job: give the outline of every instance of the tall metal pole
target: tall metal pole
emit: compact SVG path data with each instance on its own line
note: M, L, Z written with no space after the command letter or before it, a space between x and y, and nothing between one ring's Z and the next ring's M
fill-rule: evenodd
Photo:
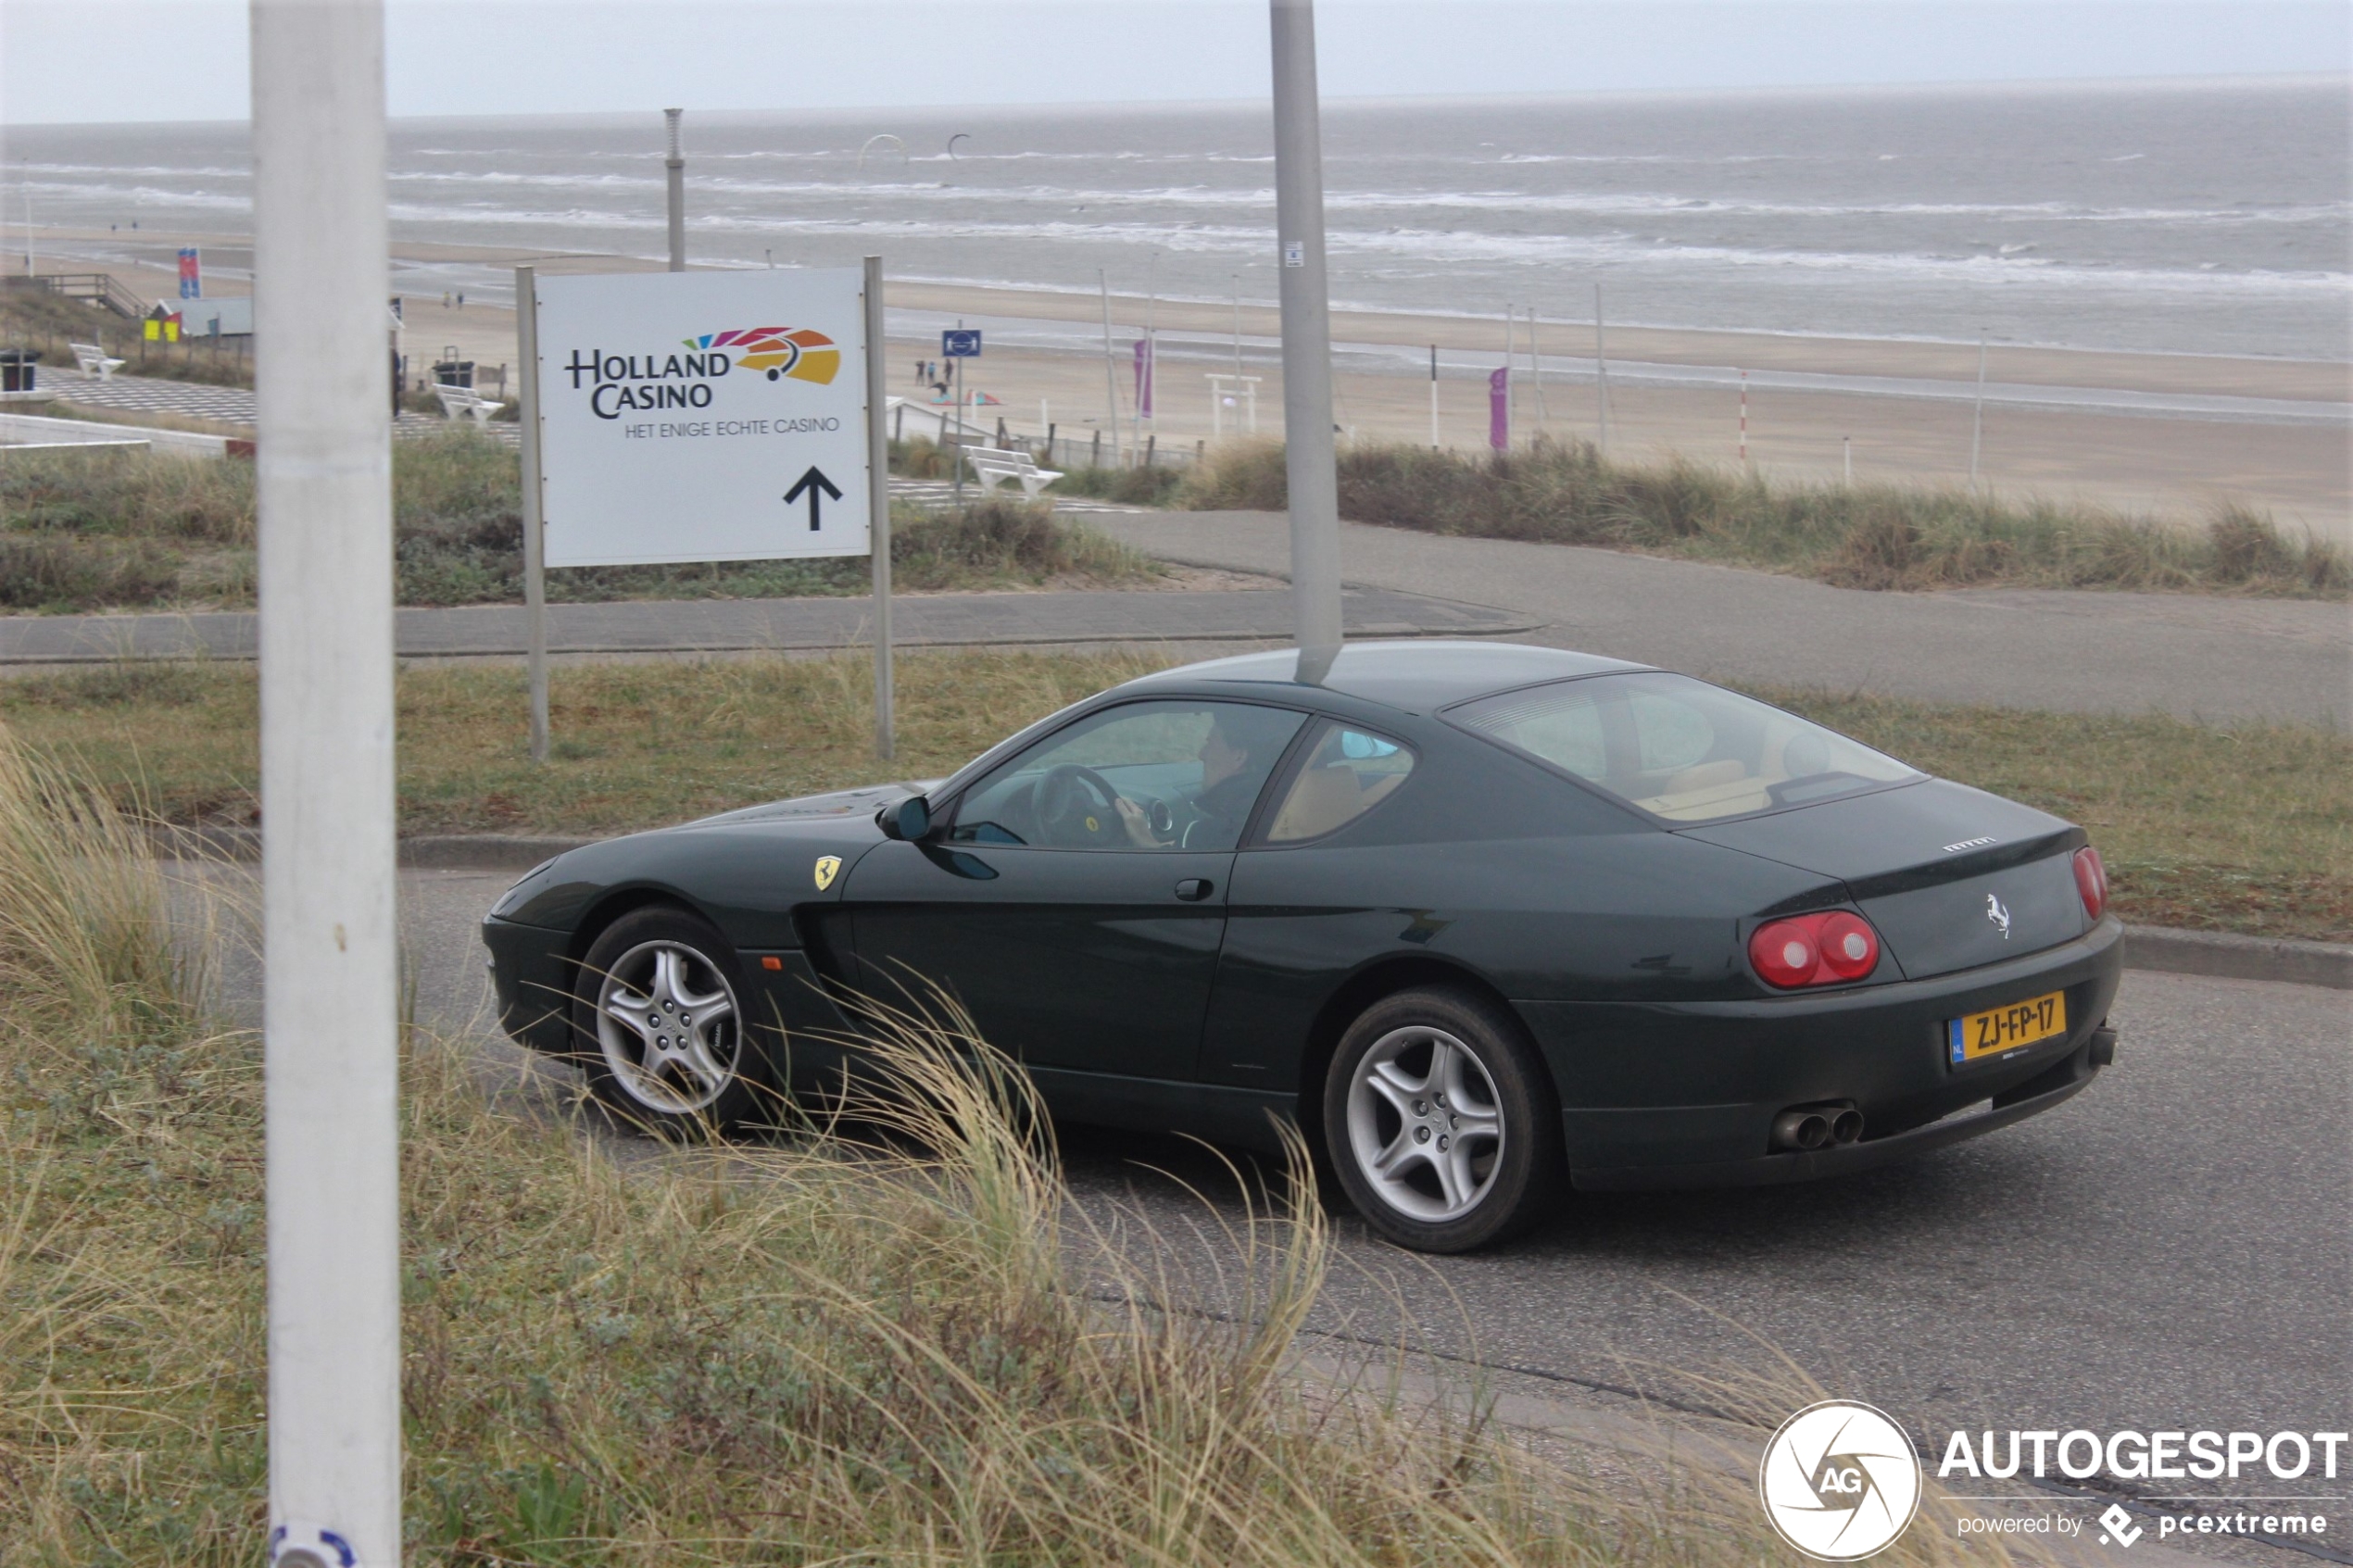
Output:
M522 457L524 585L526 614L530 757L535 763L546 763L549 754L549 700L545 584L544 479L539 411L540 365L536 336L535 271L530 265L516 268L518 345L521 366L519 408Z
M271 351L257 358L265 1082L271 1557L282 1568L395 1568L402 1561L393 586L387 364L379 351L388 282L382 0L255 0L249 10L258 336Z
M1136 445L1140 450L1144 444L1143 422L1149 417L1157 432L1156 408L1156 271L1158 250L1152 250L1148 259L1148 292L1145 316L1143 361L1136 398ZM1148 411L1147 401L1152 401L1152 408Z
M1120 465L1119 428L1120 423L1114 360L1112 330L1106 272L1099 268L1099 285L1101 300L1104 363L1106 381L1107 405L1106 424L1112 435L1112 467L1117 469Z
M663 111L666 119L667 141L666 170L669 261L667 270L675 272L686 270L684 166L681 133L682 108L668 108Z
M1327 664L1342 639L1330 344L1313 0L1270 0L1270 13L1287 470L1297 642L1303 654Z
M1977 370L1975 397L1973 410L1969 483L1972 489L1976 488L1979 479L1983 402L1986 370L1986 335L1982 330Z
M863 304L868 404L868 445L871 556L874 602L874 650L875 750L881 760L892 759L895 748L894 687L892 656L890 529L887 436L884 421L886 396L884 290L881 257L870 256L863 259Z
M1506 329L1504 361L1506 373L1505 393L1505 416L1507 431L1516 433L1519 425L1516 416L1517 387L1512 377L1515 358L1515 333L1516 316L1513 307L1506 304Z
M1541 352L1538 342L1537 315L1532 304L1528 312L1529 339L1531 376L1536 405L1536 417L1540 433L1543 431L1548 421L1548 410L1541 374Z
M1610 445L1610 413L1606 365L1605 333L1604 319L1602 285L1597 282L1594 286L1599 451L1605 458Z
M1431 344L1429 357L1429 384L1430 442L1432 451L1438 451L1441 446L1438 349L1436 344Z
M1233 314L1234 327L1233 339L1234 370L1238 386L1242 373L1242 341L1240 302L1239 285L1239 272L1232 275L1233 284Z

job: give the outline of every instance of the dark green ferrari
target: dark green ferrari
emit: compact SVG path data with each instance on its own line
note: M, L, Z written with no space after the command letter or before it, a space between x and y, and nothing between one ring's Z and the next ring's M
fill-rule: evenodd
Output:
M730 1123L752 1115L764 1091L815 1087L842 1067L856 995L900 997L916 976L952 994L1068 1120L1265 1146L1282 1118L1306 1132L1373 1229L1408 1247L1451 1252L1493 1241L1585 1190L1774 1183L1854 1173L2002 1127L2067 1100L2112 1060L2121 947L2099 859L2079 827L1994 796L1932 777L1793 715L1683 675L1575 653L1498 643L1352 644L1318 672L1290 650L1196 663L1111 689L1017 734L937 785L862 789L763 806L573 850L531 872L484 921L504 1025L520 1042L584 1062L602 1098L639 1121Z

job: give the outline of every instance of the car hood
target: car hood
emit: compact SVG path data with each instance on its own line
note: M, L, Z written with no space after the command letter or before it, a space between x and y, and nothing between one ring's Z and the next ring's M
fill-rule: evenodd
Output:
M917 781L856 788L767 803L690 822L664 831L697 831L757 823L781 823L798 821L837 821L858 817L872 818L882 807L936 787L937 781Z
M1736 822L1676 830L1681 834L1838 879L1878 930L1904 974L1918 979L1996 961L2078 938L2090 925L2073 881L2070 854L2086 841L2082 830L2055 816L1950 781L1928 779L1890 789Z
M536 868L505 894L490 911L496 919L559 930L572 930L600 899L619 889L644 887L682 896L714 917L738 942L750 947L794 947L791 911L796 906L838 901L842 884L838 873L884 839L875 816L883 806L926 789L919 783L885 784L774 802L578 847ZM829 859L837 862L820 881L817 868Z

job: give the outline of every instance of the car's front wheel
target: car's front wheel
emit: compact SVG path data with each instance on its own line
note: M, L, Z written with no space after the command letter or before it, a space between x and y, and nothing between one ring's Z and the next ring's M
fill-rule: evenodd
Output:
M1398 993L1369 1007L1343 1035L1325 1085L1324 1123L1330 1160L1347 1195L1373 1230L1392 1242L1425 1252L1461 1252L1507 1237L1535 1219L1559 1188L1563 1165L1559 1113L1552 1083L1515 1019L1497 1005L1466 991L1434 986Z
M599 1099L623 1118L660 1135L726 1129L753 1116L761 1088L756 1051L746 1036L745 991L733 946L710 923L682 909L656 906L627 913L600 934L584 959L573 1005L575 1053Z

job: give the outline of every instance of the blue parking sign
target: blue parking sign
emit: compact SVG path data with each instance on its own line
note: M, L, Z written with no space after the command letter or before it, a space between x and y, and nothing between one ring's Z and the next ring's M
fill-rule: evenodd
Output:
M942 358L979 358L982 353L982 332L977 329L956 329L942 331Z

